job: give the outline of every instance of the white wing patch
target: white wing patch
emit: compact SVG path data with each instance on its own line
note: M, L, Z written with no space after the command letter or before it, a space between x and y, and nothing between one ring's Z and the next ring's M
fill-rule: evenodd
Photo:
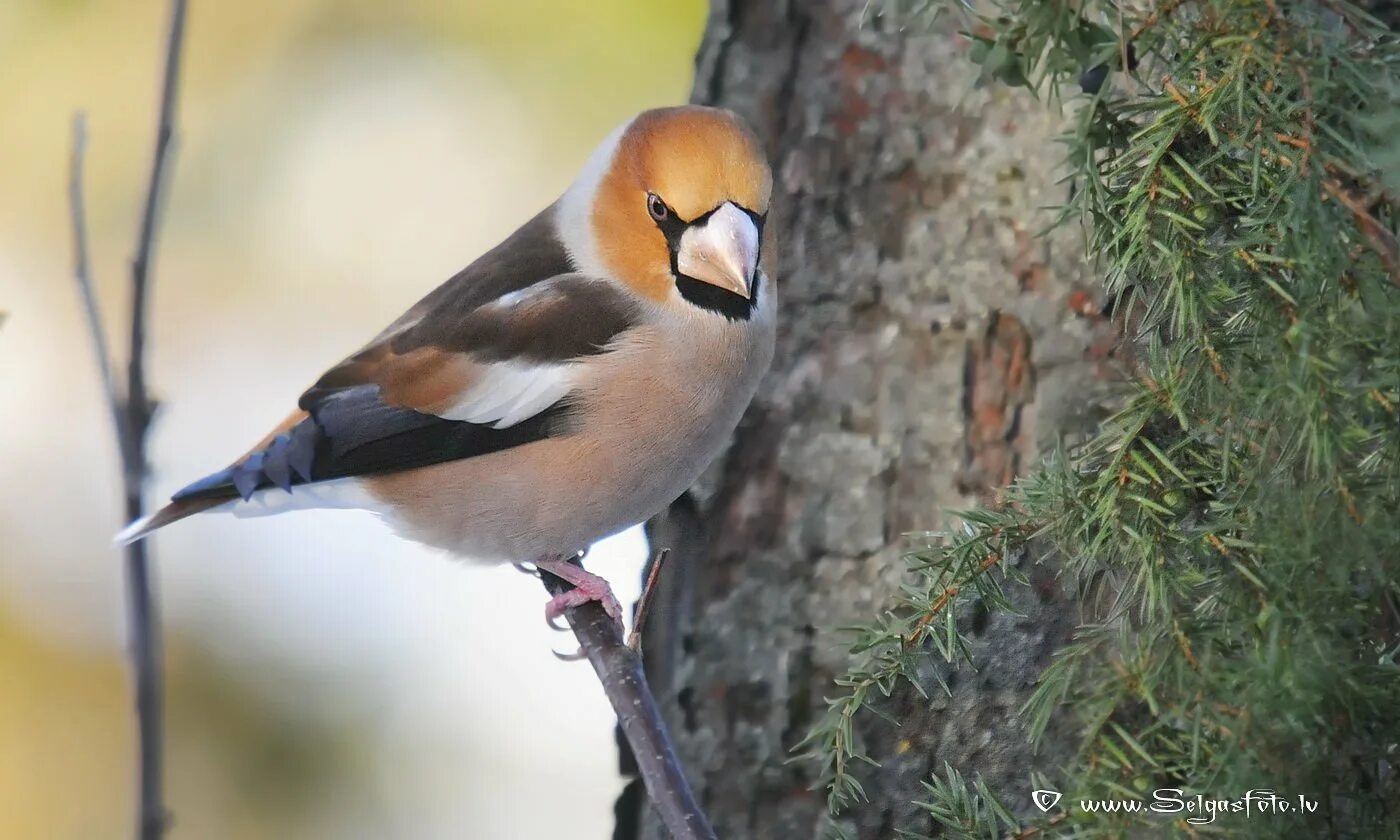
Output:
M573 388L574 364L532 364L504 361L482 365L483 374L453 406L437 414L445 419L490 425L499 429L510 427L541 412L560 400Z

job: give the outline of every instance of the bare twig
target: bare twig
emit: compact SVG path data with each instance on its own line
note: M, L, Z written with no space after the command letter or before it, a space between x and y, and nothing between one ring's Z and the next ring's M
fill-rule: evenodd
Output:
M125 495L128 522L140 518L144 512L144 487L147 470L146 441L153 410L145 379L145 342L150 282L150 268L169 151L174 131L175 109L187 0L171 0L156 136L143 213L131 267L132 293L131 324L126 397ZM159 618L153 595L146 540L127 546L126 563L130 655L135 679L140 746L139 801L137 835L142 840L157 840L164 835L169 820L163 801L162 753L163 749L162 682Z
M132 307L127 402L128 421L133 438L141 440L149 423L153 407L145 386L144 353L149 292L149 271L155 241L170 146L174 137L175 111L187 0L171 0L169 25L161 87L157 131L141 222L131 266L132 290ZM145 473L144 459L139 459L137 465Z
M627 638L627 646L640 654L642 636L649 614L652 600L658 583L661 570L670 550L663 547L655 553L647 567L647 572L642 592L636 606L632 629Z
M618 718L620 727L634 755L647 792L664 824L675 840L715 840L716 834L699 806L678 762L669 734L644 675L639 655L625 644L617 625L596 601L567 610L566 617L584 652L598 676ZM541 577L547 590L553 595L566 591L571 585L542 570Z
M124 394L118 390L100 310L90 275L82 175L86 137L82 115L74 118L70 194L76 276L121 456L127 521L139 518L144 513L144 488L147 470L146 440L154 408L145 381L145 344L151 267L162 192L172 139L187 0L171 0L153 158L131 267L132 305L126 388ZM162 676L159 619L154 599L146 540L127 545L125 559L129 654L135 687L139 762L136 836L141 840L159 840L170 823L163 796L163 764Z
M85 320L98 366L100 380L112 418L124 463L127 437L122 399L116 382L108 350L109 345L91 275L84 191L84 163L86 148L86 115L80 112L75 114L72 123L69 192L70 214L73 239L74 273L83 306Z

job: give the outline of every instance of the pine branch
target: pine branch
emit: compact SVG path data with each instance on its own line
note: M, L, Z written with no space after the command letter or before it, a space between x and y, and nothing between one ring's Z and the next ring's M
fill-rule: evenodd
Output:
M1400 287L1400 244L1393 233L1385 228L1371 213L1364 202L1347 189L1335 178L1328 178L1322 183L1326 192L1335 198L1352 213L1361 232L1381 260L1392 283Z
M1038 468L1005 493L1005 509L968 515L968 530L911 557L909 593L890 613L856 633L856 665L836 682L845 690L803 745L824 766L833 811L861 798L856 760L875 763L854 744L855 717L903 682L919 693L917 657L936 653L955 665L964 644L954 610L982 559L1012 549L1030 526L1056 548L1062 573L1080 586L1084 624L1043 675L1024 712L1033 741L1061 713L1080 723L1080 755L1054 773L1066 799L1133 799L1160 785L1209 796L1264 787L1319 795L1321 811L1276 816L1267 831L1300 834L1323 826L1334 835L1379 836L1393 823L1387 752L1400 733L1400 435L1395 406L1400 403L1400 249L1396 244L1397 203L1383 163L1400 159L1394 126L1400 82L1400 40L1346 0L1163 0L1134 10L1107 1L1065 4L1007 0L973 26L971 57L993 78L1055 97L1074 80L1082 92L1065 145L1073 190L1059 221L1082 221L1135 351L1121 409L1091 440ZM954 836L990 836L999 829L990 790L973 795L951 767L922 804ZM1119 836L1147 831L1192 836L1192 825L1131 815L1064 811L1013 836Z

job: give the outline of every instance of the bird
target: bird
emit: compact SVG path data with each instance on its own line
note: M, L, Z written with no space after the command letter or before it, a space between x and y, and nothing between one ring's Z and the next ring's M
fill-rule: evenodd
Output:
M174 493L166 506L127 525L114 539L123 545L200 512L255 516L309 508L359 508L380 514L399 535L472 562L530 564L575 586L545 605L551 623L571 607L597 600L617 622L622 611L605 580L569 562L595 541L652 517L685 492L726 446L774 357L778 290L763 266L771 264L771 233L764 235L774 180L760 142L741 117L725 109L690 105L646 110L620 125L599 144L561 197L419 301L357 351L329 369L300 396L296 410L240 458Z

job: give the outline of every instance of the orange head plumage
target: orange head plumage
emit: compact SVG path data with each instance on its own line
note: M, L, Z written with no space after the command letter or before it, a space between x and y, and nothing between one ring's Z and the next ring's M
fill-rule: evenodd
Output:
M697 106L684 106L644 111L606 140L562 203L561 226L567 244L585 270L598 271L627 285L641 296L660 303L685 301L725 312L750 301L772 187L772 174L756 137L737 116L726 110Z

